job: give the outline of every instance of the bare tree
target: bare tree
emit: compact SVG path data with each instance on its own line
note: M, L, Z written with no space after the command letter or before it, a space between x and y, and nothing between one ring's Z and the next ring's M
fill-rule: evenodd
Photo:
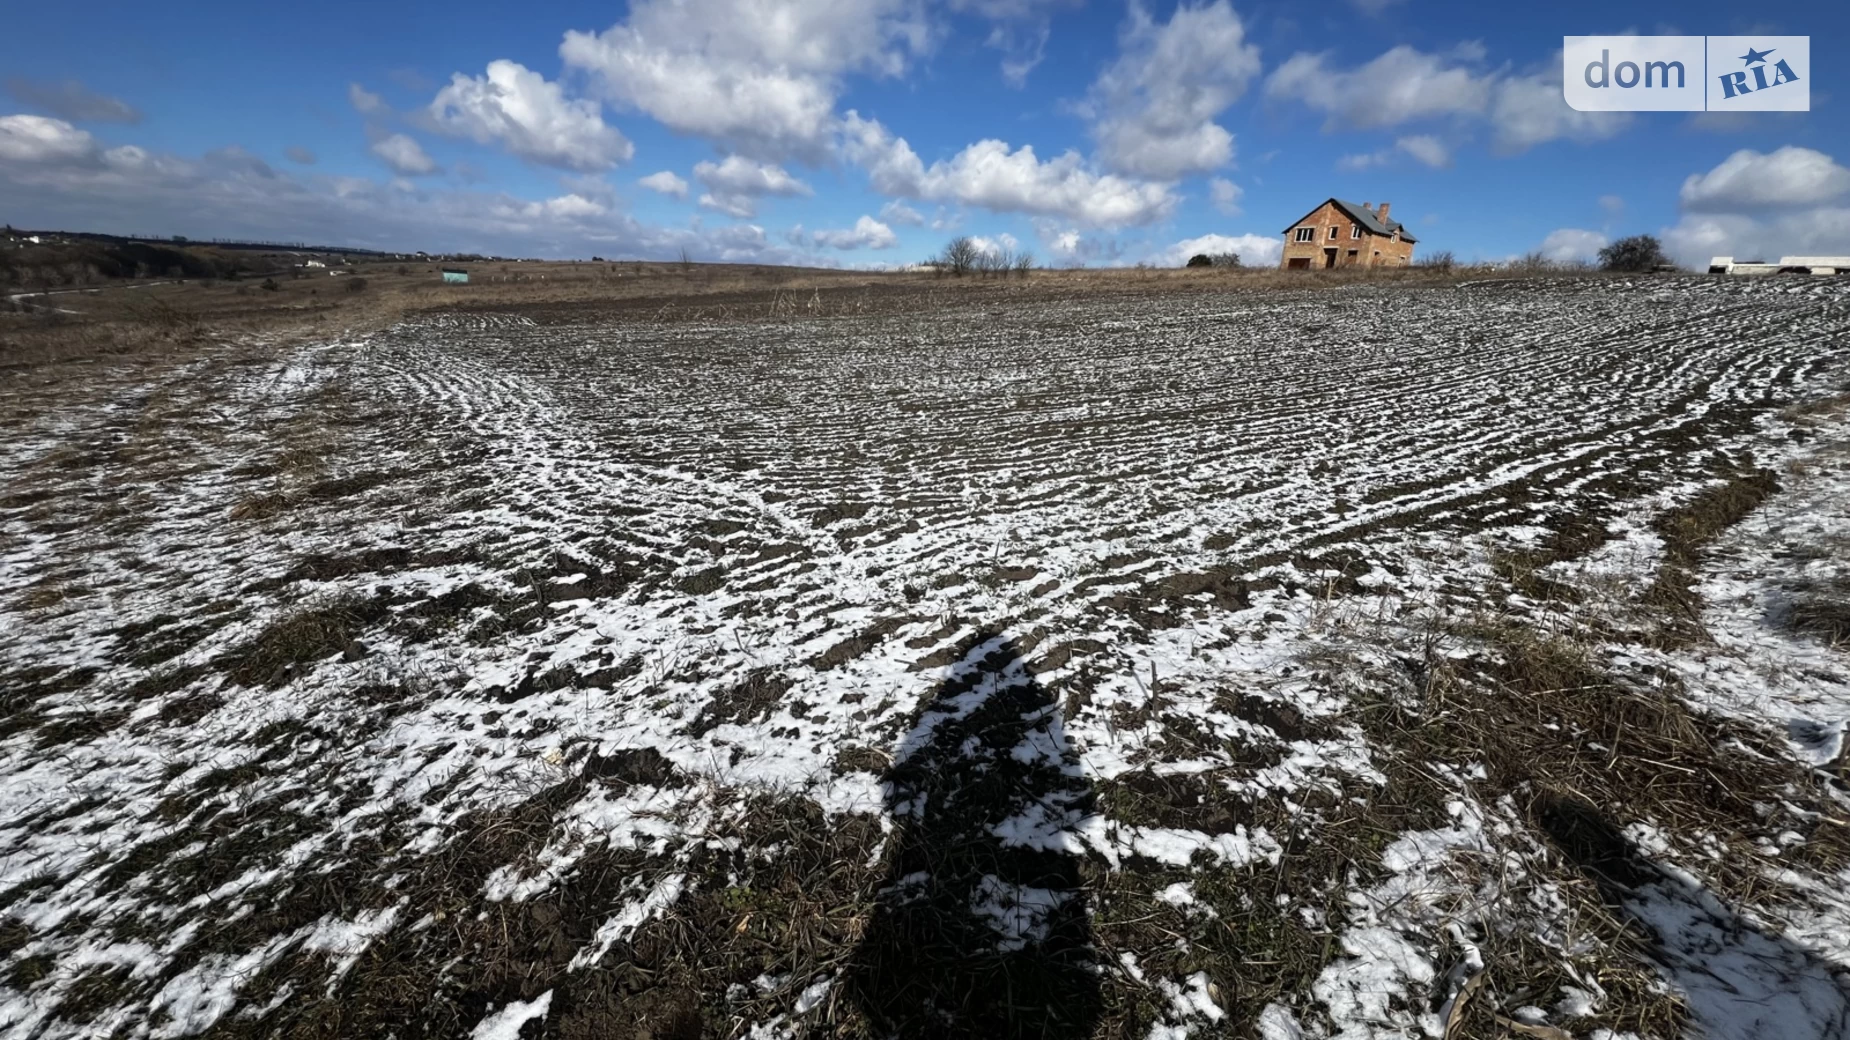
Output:
M991 249L979 251L977 268L984 277L991 277L1006 274L1012 265L1012 254L1007 248L999 245Z
M948 242L937 261L940 268L960 277L977 269L984 255L973 239L967 236L960 236Z
M1017 276L1023 279L1027 278L1035 263L1034 255L1029 251L1023 250L1016 253L1014 260L1014 270Z

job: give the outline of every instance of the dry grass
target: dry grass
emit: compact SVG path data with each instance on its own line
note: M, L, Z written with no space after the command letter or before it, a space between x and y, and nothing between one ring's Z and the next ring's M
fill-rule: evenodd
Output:
M1784 621L1792 630L1813 636L1836 650L1850 646L1850 583L1840 580L1812 585L1794 595Z
M288 680L297 666L345 652L356 654L354 638L385 615L383 604L348 595L308 603L266 626L250 644L219 662L233 679L243 684L277 686Z
M1517 1006L1548 1003L1561 987L1595 975L1608 996L1596 1019L1566 1022L1577 1032L1597 1026L1651 1036L1680 1033L1689 1012L1657 977L1655 936L1632 918L1624 902L1635 886L1663 878L1656 865L1621 833L1627 825L1646 824L1670 843L1669 859L1696 872L1728 905L1766 907L1770 877L1791 869L1829 878L1850 865L1850 827L1829 777L1793 759L1782 732L1694 710L1673 672L1619 665L1611 647L1633 641L1673 650L1708 638L1701 625L1702 602L1690 587L1707 548L1779 490L1774 474L1747 463L1653 522L1665 554L1646 591L1622 609L1640 628L1622 633L1610 629L1594 590L1555 580L1543 568L1580 557L1606 539L1605 526L1570 518L1539 546L1491 551L1493 582L1484 602L1501 603L1509 590L1541 603L1440 622L1418 653L1399 653L1408 677L1378 676L1374 688L1409 692L1365 703L1359 714L1375 753L1416 774L1437 766L1456 776L1482 769L1469 794L1477 803L1513 805L1543 845L1543 875L1567 906L1568 931L1583 936L1591 956L1538 942L1518 924L1477 937L1486 965L1477 993L1461 1010L1460 1035L1498 1035ZM1830 642L1850 635L1850 594L1835 587L1800 591L1786 623ZM1476 651L1465 657L1435 653L1438 646L1461 644ZM1781 834L1803 838L1771 856ZM1521 907L1522 891L1503 893L1505 905Z
M1593 848L1583 837L1589 826L1614 835L1624 824L1649 823L1671 837L1680 853L1704 864L1714 889L1736 904L1750 904L1764 889L1763 865L1753 853L1757 840L1791 828L1808 839L1784 865L1831 872L1850 864L1850 831L1829 821L1831 801L1819 778L1787 756L1776 734L1690 711L1673 682L1621 678L1611 673L1596 649L1512 618L1474 620L1447 638L1481 647L1480 655L1461 661L1435 653L1402 658L1408 676L1375 679L1380 688L1402 687L1408 695L1364 702L1356 712L1397 801L1432 802L1456 796L1436 775L1467 776L1481 769L1468 794L1478 805L1512 805L1543 844L1527 862L1537 875L1501 892L1474 938L1485 958L1484 980L1464 1015L1468 1035L1497 1035L1499 1020L1525 1004L1550 1004L1563 985L1585 986L1584 977L1595 975L1608 996L1595 1018L1568 1023L1578 1032L1595 1026L1653 1036L1678 1033L1685 1013L1678 999L1656 982L1650 935L1631 922L1610 882L1616 863L1643 862L1635 849ZM1582 939L1577 950L1538 941L1522 915L1533 912L1527 891L1542 882L1567 906L1551 925ZM1711 864L1693 844L1701 834L1720 836L1743 856ZM1411 828L1417 820L1378 822L1388 838ZM1372 862L1379 849L1346 849L1356 863ZM1563 826L1564 806L1576 807L1582 826Z
M1512 794L1534 807L1539 799L1575 796L1624 821L1650 821L1676 835L1720 834L1741 849L1753 848L1756 838L1790 830L1807 838L1791 859L1828 871L1850 863L1850 831L1834 820L1833 802L1819 776L1790 758L1780 734L1742 722L1692 711L1672 674L1615 676L1594 648L1523 625L1491 622L1470 630L1497 657L1463 672L1439 665L1430 690L1447 705L1439 721L1451 747L1480 749L1493 791ZM1746 898L1757 885L1758 867L1745 860L1734 867L1723 864L1714 880L1723 892ZM1767 799L1783 799L1787 805L1767 813Z
M1640 597L1642 606L1657 619L1657 645L1664 648L1682 647L1707 640L1701 624L1702 598L1693 587L1702 552L1713 540L1743 519L1780 488L1777 476L1769 469L1744 468L1724 475L1720 483L1704 490L1687 503L1666 512L1655 521L1654 528L1663 540L1664 559L1654 582Z

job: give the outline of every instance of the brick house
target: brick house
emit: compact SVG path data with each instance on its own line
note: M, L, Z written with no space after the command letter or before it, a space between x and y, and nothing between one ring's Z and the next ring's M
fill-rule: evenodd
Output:
M1357 266L1404 266L1410 263L1415 239L1400 223L1389 218L1390 203L1383 202L1378 209L1330 198L1284 231L1285 241L1280 267L1294 269Z

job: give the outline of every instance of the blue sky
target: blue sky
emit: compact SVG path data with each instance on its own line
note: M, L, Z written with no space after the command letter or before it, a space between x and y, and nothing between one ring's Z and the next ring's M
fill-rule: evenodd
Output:
M1192 251L1235 248L1252 261L1274 261L1281 229L1327 196L1390 203L1426 249L1489 260L1537 250L1571 259L1625 233L1657 233L1679 257L1850 251L1850 130L1838 54L1850 39L1844 3L1446 3L1433 0L1347 0L1325 4L1068 0L636 0L628 5L459 3L444 5L31 5L11 13L0 101L0 219L20 226L275 239L536 256L667 256L875 266L916 262L959 233L1031 251L1048 266L1178 262ZM1560 98L1560 37L1611 33L1812 36L1809 114L1573 113Z

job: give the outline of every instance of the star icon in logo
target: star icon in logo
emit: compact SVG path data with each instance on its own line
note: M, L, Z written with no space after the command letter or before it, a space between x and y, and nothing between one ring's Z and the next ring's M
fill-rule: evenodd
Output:
M1756 50L1750 46L1749 52L1741 57L1745 65L1751 65L1765 62L1767 55L1771 54L1777 48L1771 48L1766 51L1760 51Z

